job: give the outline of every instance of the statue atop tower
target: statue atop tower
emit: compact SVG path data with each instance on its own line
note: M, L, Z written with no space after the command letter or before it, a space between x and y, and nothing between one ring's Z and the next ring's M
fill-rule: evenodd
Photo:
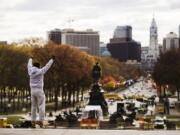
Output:
M156 60L159 55L159 51L158 38L158 30L156 22L154 18L153 17L152 22L150 28L150 52L153 57L154 60Z
M158 37L156 36L158 36L157 31L157 26L154 18L153 17L152 22L150 28L150 36Z
M101 87L99 83L99 80L101 76L101 68L98 62L97 61L96 66L95 64L92 70L92 76L94 81L93 82L92 88L91 89L89 101L89 105L100 105L102 109L103 115L107 115L108 113L108 105L104 97L104 95L102 91L101 92Z
M152 71L156 61L157 61L157 59L159 56L159 47L160 49L158 42L158 28L154 17L153 16L151 23L149 31L149 46L147 47L142 48L142 55L141 53L142 62L141 60L142 66L144 71Z

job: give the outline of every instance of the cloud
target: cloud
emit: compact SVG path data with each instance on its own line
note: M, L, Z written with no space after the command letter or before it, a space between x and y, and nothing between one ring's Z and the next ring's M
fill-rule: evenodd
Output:
M169 3L170 8L173 10L179 10L180 8L180 1L178 0L171 0Z
M41 36L45 38L47 37L47 31L56 28L64 29L70 26L77 30L81 30L91 28L100 32L101 41L109 42L107 41L113 36L113 32L117 25L132 25L133 29L133 38L138 41L141 41L143 46L149 44L149 29L154 12L157 23L159 32L159 41L162 42L162 38L170 31L173 31L177 33L177 29L180 22L180 18L176 17L180 15L179 0L117 0L1 0L0 9L0 40L5 40L12 41L29 37L34 36ZM68 23L68 19L74 19L75 21L71 24Z

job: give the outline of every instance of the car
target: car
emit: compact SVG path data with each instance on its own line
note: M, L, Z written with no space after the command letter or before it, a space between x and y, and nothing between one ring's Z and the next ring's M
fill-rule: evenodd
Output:
M169 104L169 108L175 108L175 106L176 106L174 102L173 102Z
M11 124L7 124L6 128L13 128L15 127Z
M175 108L176 106L177 98L168 98L169 100L169 108Z
M110 98L109 97L108 102L114 102L117 101L113 98Z
M165 119L161 117L157 117L155 118L154 127L156 129L164 129L165 127Z

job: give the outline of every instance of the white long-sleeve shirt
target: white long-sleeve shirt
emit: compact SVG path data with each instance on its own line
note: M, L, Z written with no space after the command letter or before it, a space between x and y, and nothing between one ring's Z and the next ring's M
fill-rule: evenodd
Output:
M43 89L44 83L44 74L46 73L53 63L53 59L50 59L48 63L42 68L39 68L32 66L32 59L30 58L28 62L28 67L27 65L28 69L28 73L30 77L30 84L31 90L34 89Z

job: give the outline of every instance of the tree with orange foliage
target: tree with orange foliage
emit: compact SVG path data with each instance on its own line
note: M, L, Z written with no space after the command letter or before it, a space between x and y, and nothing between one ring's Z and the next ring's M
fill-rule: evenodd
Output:
M71 100L73 97L73 105L75 101L79 101L79 93L81 90L90 86L90 73L93 62L93 57L92 57L81 51L72 46L66 45L47 45L43 47L38 47L33 50L33 54L36 59L41 62L45 64L48 59L52 54L56 57L56 61L52 70L48 73L46 78L45 81L47 85L45 87L53 89L55 89L55 100L56 105L55 109L56 111L58 107L57 102L58 104L57 97L61 95L62 101L62 105L64 106L65 101L67 105L68 104L71 104Z
M102 87L106 90L114 90L116 87L116 80L111 76L107 76L109 77L106 77L100 81L102 83Z

